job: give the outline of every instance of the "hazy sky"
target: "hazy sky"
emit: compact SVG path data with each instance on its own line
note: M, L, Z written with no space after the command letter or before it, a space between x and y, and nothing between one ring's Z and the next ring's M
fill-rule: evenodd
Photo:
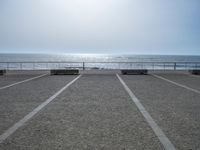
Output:
M0 0L0 52L41 52L45 53L49 52L60 53L102 53L151 54L183 54L200 55L200 0Z

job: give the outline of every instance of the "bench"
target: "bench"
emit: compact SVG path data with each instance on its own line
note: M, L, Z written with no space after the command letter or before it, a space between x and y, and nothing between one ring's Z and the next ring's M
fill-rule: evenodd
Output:
M121 70L121 73L124 75L145 75L149 72L148 71L147 69L123 69L125 70Z
M188 71L192 74L199 75L200 75L200 70L194 69Z
M6 70L0 70L0 75L4 75L6 72Z
M50 74L53 75L75 75L79 74L79 70L77 69L57 69L53 70L50 70Z

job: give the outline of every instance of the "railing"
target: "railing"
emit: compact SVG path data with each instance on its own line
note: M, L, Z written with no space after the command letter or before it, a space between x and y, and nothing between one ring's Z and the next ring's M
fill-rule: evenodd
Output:
M200 62L73 62L55 61L53 62L0 62L0 69L13 70L42 70L59 69L72 68L76 68L81 70L102 69L140 69L159 70L181 70L196 69L200 69Z

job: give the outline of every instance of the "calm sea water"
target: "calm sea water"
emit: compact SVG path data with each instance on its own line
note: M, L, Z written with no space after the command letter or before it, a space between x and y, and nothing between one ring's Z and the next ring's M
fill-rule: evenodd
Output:
M186 56L166 55L113 55L93 54L58 54L60 55L52 54L0 54L0 62L22 62L31 61L35 62L40 61L62 61L83 62L200 62L200 56Z
M142 64L142 65L138 63L132 64L128 62L199 62L200 62L200 56L191 56L159 55L120 55L86 54L34 54L0 54L0 68L19 69L46 69L55 68L78 67L80 68L84 65L81 63L54 63L56 64L50 63L46 64L42 63L22 63L24 64L16 63L11 63L7 64L1 62L85 62L86 68L107 69L111 69L132 68L139 68L162 69L173 69L173 63L163 64L165 63L156 64L156 66L153 64ZM192 64L180 63L176 66L181 69L194 68L200 68L200 63L198 64ZM127 63L120 64L114 63L103 63L104 62L127 62ZM87 63L89 62L94 62L92 63ZM101 63L97 63L97 62L101 62Z

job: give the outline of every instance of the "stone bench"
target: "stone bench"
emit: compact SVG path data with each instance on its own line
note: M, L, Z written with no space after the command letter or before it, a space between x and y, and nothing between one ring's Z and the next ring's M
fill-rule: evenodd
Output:
M0 75L4 75L6 72L6 70L0 70Z
M79 74L79 70L77 69L57 69L53 70L50 70L50 74L53 75L75 75Z
M147 69L123 69L125 70L121 70L121 73L124 75L145 75L149 72L148 71Z
M188 71L192 74L199 75L200 75L200 70L194 69Z

